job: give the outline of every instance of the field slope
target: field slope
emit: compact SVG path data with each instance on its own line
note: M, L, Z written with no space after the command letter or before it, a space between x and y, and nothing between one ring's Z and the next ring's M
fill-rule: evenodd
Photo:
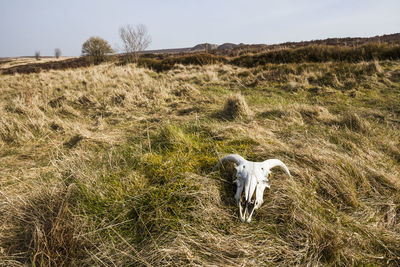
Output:
M66 265L100 266L221 265L234 266L275 265L397 265L400 261L400 61L374 61L354 63L313 63L267 64L251 69L222 64L201 66L176 66L169 71L157 72L131 64L121 66L112 62L86 68L0 76L0 265L19 266L32 264L57 266ZM251 224L240 223L233 198L232 167L212 170L219 158L229 153L238 153L250 160L258 161L270 158L280 158L289 168L294 177L289 177L279 170L275 171L270 190L265 192L263 206L256 211ZM235 113L235 101L244 99L247 107Z

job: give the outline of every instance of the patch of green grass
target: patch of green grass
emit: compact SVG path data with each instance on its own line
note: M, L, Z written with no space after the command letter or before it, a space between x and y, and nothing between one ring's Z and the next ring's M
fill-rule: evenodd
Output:
M250 139L227 141L215 141L207 126L184 124L164 124L147 138L143 138L140 145L129 141L111 152L104 151L100 161L89 163L88 172L95 176L93 184L79 178L74 181L79 187L79 213L83 213L93 218L96 224L102 224L106 222L116 224L125 237L140 242L150 237L154 238L170 230L179 228L182 219L190 220L190 214L196 207L195 196L199 190L199 184L188 178L192 172L199 175L207 175L217 163L216 149L223 149L227 153L244 151L249 145L258 145Z

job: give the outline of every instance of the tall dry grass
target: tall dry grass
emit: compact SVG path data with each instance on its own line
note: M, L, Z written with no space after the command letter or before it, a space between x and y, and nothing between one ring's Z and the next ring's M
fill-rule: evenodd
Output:
M225 65L187 66L179 65L167 72L159 73L130 64L122 66L109 63L88 68L24 75L0 76L0 115L0 260L2 265L101 265L110 266L133 265L330 265L397 265L400 259L400 187L399 82L396 75L400 70L400 65L397 61L377 62L269 65L248 69ZM271 189L264 194L265 203L255 214L252 224L240 224L233 198L232 168L212 171L217 159L228 153L238 153L251 160L279 158L288 165L294 177L288 177L278 171L274 172ZM214 114L227 114L232 117L222 119Z

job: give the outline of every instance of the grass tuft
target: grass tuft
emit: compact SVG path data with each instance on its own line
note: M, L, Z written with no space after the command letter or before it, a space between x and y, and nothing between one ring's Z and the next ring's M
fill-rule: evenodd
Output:
M368 122L355 113L350 111L345 113L342 117L340 121L340 124L344 126L348 129L352 131L364 133L366 133L370 131L370 126Z
M249 108L244 97L240 94L233 94L226 98L224 107L222 111L221 112L222 117L231 120L238 118L245 118L252 115L252 111Z
M57 266L74 264L79 257L81 250L81 245L75 236L79 230L76 227L76 220L70 210L71 203L73 206L75 186L71 184L68 188L62 189L54 189L47 188L42 190L22 201L18 200L8 203L9 207L1 216L3 234L0 238L3 250L6 250L10 262L14 259L25 261L28 259L31 264L41 266Z

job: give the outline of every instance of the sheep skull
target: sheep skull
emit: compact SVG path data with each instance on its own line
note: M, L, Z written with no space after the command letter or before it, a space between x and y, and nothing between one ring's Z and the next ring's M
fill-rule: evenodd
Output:
M239 208L240 221L250 223L254 210L258 209L263 204L263 195L265 188L270 188L270 184L269 177L271 173L271 169L275 167L281 167L290 177L290 172L284 163L277 159L269 159L262 162L254 162L248 161L239 155L235 154L230 154L220 160L217 166L222 163L227 161L231 161L235 163L236 175L234 182L237 186L236 192L234 197Z

